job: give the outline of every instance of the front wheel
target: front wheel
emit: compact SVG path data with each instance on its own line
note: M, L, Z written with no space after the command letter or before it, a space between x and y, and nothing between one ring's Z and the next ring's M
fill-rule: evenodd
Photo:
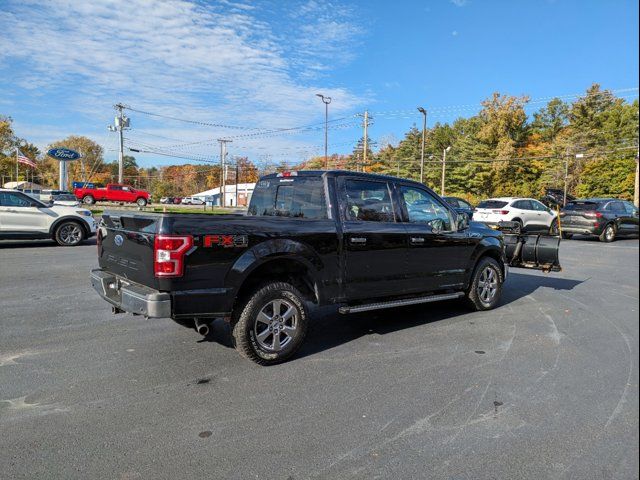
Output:
M88 205L92 205L95 204L95 199L93 196L89 195L88 195L83 198L83 202Z
M54 235L55 241L61 246L77 246L84 240L85 234L81 225L73 221L68 221L60 224L56 229Z
M261 365L270 365L283 362L293 355L303 342L308 326L308 312L301 293L291 284L283 282L273 282L265 285L251 295L247 302L239 310L239 317L233 320L232 339L235 347L241 355Z
M568 240L572 238L574 234L568 233L563 232L562 234L562 238Z
M137 205L140 207L145 207L147 204L147 200L144 198L138 198L136 201Z
M504 280L503 271L500 265L495 259L488 257L484 257L480 261L475 269L467 295L467 299L472 308L479 311L492 309L496 307L500 299Z

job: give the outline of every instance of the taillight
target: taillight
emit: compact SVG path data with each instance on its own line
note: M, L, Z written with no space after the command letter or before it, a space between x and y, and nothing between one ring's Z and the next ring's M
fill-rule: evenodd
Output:
M493 210L494 215L495 214L506 215L510 213L509 210Z
M587 217L601 219L599 218L603 218L603 214L600 212L594 211L590 211L583 214Z
M154 272L156 277L179 277L183 275L184 271L184 257L186 253L193 245L193 240L192 236L159 235L155 237L154 246Z

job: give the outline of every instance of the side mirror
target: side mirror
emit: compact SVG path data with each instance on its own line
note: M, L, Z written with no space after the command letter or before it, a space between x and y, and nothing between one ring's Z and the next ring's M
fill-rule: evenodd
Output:
M462 213L458 213L457 220L457 230L459 231L468 229L470 220L468 214L461 212Z

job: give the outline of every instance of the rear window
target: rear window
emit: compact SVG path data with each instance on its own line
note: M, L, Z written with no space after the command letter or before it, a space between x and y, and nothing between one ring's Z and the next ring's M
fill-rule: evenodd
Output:
M508 202L504 201L494 200L485 200L487 201L483 201L478 204L477 208L488 209L499 209L504 207L507 206Z
M258 182L253 193L247 215L264 216L279 216L312 219L327 219L327 208L324 193L324 185L321 177L287 177L285 178L269 178Z
M592 211L598 209L598 204L594 202L569 202L564 208L564 210L579 211Z

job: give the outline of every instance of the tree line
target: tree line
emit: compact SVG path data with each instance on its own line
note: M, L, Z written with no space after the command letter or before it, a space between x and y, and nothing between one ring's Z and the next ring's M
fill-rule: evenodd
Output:
M559 98L552 99L530 116L525 112L530 100L528 96L512 96L495 93L483 102L478 114L449 123L437 123L426 130L424 182L439 192L441 187L442 161L446 148L445 194L465 197L473 201L493 196L541 196L546 188L563 188L566 176L569 192L579 197L612 196L633 199L638 139L638 99L630 103L595 84L573 102L566 102ZM366 164L363 155L364 138L360 140L351 155L332 155L328 167L385 174L418 180L420 176L422 131L414 125L396 145L385 143L376 152L368 150ZM325 157L316 157L300 164L297 168L324 168Z

